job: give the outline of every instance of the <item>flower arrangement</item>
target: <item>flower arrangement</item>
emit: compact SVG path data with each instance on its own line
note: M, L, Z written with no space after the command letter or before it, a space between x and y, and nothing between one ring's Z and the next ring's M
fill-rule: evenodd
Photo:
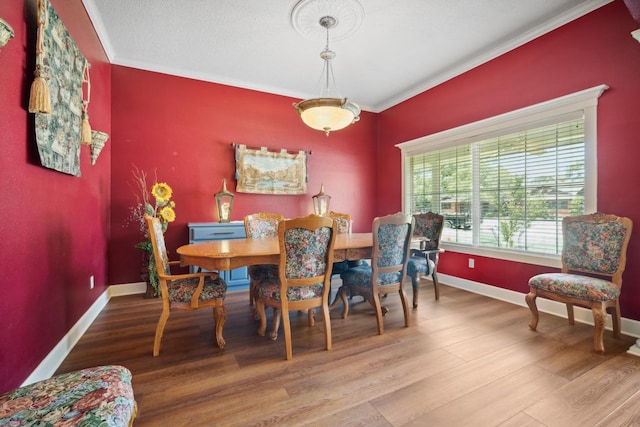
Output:
M159 283L153 251L145 219L145 214L160 219L163 233L166 232L169 223L174 221L176 217L175 208L175 202L171 200L173 192L170 186L164 182L158 182L157 177L150 188L147 183L147 174L134 166L133 175L136 188L134 192L137 202L135 206L131 208L131 216L138 225L144 240L135 245L136 248L145 252L148 257L148 262L149 282L153 288L155 296L159 295Z

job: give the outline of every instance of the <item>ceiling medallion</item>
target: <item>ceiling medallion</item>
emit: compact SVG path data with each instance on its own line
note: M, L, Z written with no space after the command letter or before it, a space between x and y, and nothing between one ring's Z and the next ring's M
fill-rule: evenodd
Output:
M331 28L331 40L340 40L352 36L360 27L364 17L364 10L361 4L356 0L300 0L294 7L291 14L291 22L295 30L305 38L313 40L324 40L326 33L326 28L317 24L321 18L328 16L333 17L336 22Z

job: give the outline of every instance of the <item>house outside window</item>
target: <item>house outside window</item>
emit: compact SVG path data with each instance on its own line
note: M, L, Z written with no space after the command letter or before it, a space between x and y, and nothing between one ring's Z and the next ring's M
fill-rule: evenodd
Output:
M430 211L441 213L445 218L442 242L444 247L457 251L549 265L558 263L544 261L545 258L558 260L562 247L562 218L597 211L596 190L597 179L596 156L596 100L607 87L603 85L499 116L400 144L402 152L404 211L412 214Z

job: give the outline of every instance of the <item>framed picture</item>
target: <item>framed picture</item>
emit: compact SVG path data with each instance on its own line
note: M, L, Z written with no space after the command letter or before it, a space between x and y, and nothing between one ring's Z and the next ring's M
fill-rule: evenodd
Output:
M258 149L251 149L243 145L236 145L236 176L237 182L236 191L247 193L295 195L307 193L307 153L303 151L293 154L284 149L277 151L271 151L265 147Z

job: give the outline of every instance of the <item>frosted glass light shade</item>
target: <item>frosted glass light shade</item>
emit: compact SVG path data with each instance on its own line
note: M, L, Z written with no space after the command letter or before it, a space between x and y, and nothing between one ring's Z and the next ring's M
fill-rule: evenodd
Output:
M360 108L355 104L350 102L346 99L334 98L315 98L302 101L294 105L304 123L308 126L314 129L323 131L328 135L330 131L340 130L359 120Z

